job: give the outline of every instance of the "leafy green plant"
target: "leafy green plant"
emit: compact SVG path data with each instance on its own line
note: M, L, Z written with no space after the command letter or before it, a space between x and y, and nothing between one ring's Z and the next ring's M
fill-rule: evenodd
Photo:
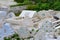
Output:
M35 11L44 10L52 9L55 10L60 10L60 0L19 0L21 2L17 2L19 3L16 5L10 5L13 6L17 6L28 5L27 8L27 10L37 10ZM18 1L18 0L15 0L17 1ZM34 3L36 4L33 4Z
M25 1L23 0L13 0L18 3L23 3Z
M27 10L38 10L39 8L39 6L37 5L28 5L27 8Z
M28 5L33 4L32 1L24 1L24 4Z
M48 10L50 6L50 4L46 3L42 3L40 7L41 10Z
M60 10L60 2L55 2L52 7L53 7L54 10Z
M6 36L4 39L5 40L13 40L11 39L21 40L18 35L19 34L14 33L16 34L13 34L13 36L7 38Z
M17 12L19 13L15 13L15 16L19 16L21 12Z

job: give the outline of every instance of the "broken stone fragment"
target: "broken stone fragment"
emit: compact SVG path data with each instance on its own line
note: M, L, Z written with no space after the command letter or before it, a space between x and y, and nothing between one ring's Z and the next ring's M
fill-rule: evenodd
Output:
M38 16L42 19L47 18L52 18L52 16L53 15L49 14L49 11L43 10L38 12Z
M30 37L30 33L28 29L26 28L28 27L19 27L21 28L17 30L17 34L18 34L20 38L26 38Z

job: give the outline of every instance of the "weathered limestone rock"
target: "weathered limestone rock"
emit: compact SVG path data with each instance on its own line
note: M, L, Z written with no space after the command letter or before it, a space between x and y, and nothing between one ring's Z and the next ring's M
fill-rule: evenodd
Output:
M56 37L60 36L60 26L59 26L55 28L55 35Z
M40 27L40 29L44 30L46 32L52 32L54 27L52 27L53 25L54 24L50 21L52 20L47 18L43 20L39 23L38 27Z
M26 38L30 37L30 33L28 29L26 28L28 27L20 27L20 29L16 32L19 34L20 38Z
M4 21L6 17L7 13L6 11L0 11L0 27L2 27L5 21ZM3 14L4 14L4 15L3 16Z
M9 12L11 13L8 13L7 18L12 18L16 17L14 13L13 12Z
M41 19L48 18L52 18L52 17L49 13L48 11L42 10L44 11L40 11L39 10L38 15Z
M54 31L55 26L54 25L55 25L55 23L57 24L55 19L53 18L52 14L48 13L52 11L40 11L40 12L38 12L38 14L36 13L36 11L29 11L29 10L24 10L24 11L22 11L21 15L19 17L15 17L15 18L9 18L9 19L6 19L6 22L7 22L11 24L11 26L19 36L20 38L27 38L25 40L30 40L30 39L28 39L28 37L32 37L33 39L31 39L31 40L46 40L46 35L47 35L47 38L50 38L50 39L53 38L55 35L58 36L58 34L60 32L59 30L57 30L58 32L56 32L55 34L54 33L55 31ZM59 21L58 21L59 22ZM57 34L57 35L56 34Z

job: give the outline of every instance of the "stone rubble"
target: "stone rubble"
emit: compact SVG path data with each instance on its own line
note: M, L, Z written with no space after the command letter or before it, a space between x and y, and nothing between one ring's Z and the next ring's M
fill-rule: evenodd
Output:
M16 17L12 11L11 14L12 17L9 16L9 17L7 16L7 18L4 21L7 23L10 23L11 28L19 35L20 38L25 40L59 40L60 39L60 33L59 32L60 32L60 16L59 15L60 15L60 12L57 13L56 11L53 11L53 10L43 10L38 12L35 11L25 10L22 11L21 15L19 17ZM59 19L57 20L54 18L54 16L58 17ZM57 37L57 39L54 38ZM10 13L9 13L10 14ZM57 25L58 24L58 25ZM29 37L30 37L30 38ZM29 39L28 39L29 38Z

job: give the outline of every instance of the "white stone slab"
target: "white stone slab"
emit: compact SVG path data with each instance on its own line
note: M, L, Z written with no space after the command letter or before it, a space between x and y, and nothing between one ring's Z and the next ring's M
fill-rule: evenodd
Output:
M15 33L13 29L11 27L9 23L6 23L3 28L4 32L5 30L4 34L7 36L11 35Z
M35 11L23 10L20 16L20 17L24 17L27 16L31 18L38 12Z
M0 19L2 19L6 17L7 13L6 11L0 11Z
M11 28L9 24L5 24L0 30L0 38L4 38L4 37L12 35L15 33L13 29Z

